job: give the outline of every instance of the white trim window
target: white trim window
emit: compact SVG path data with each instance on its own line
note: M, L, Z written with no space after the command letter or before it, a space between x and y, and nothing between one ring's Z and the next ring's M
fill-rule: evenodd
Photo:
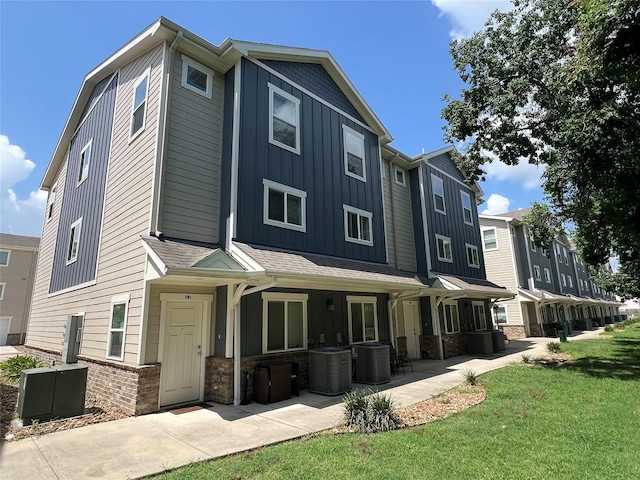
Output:
M361 181L366 182L366 166L365 143L365 139L364 135L343 124L342 126L345 174Z
M466 249L468 266L474 268L480 268L479 259L479 254L477 246L469 244L466 244Z
M300 153L300 99L290 94L268 82L269 94L269 142L274 145L299 155Z
M146 120L146 110L148 94L148 88L150 71L149 69L137 79L133 86L133 96L130 133L130 141L137 137L145 128Z
M262 353L271 353L287 351L303 350L307 348L307 308L308 294L281 293L275 292L263 292L262 296L263 302L263 332Z
M450 238L435 233L437 256L438 260L446 262L453 263L451 242Z
M570 288L573 288L573 284L572 277L569 275L567 275L567 279L568 285Z
M486 228L482 229L483 251L489 251L498 250L497 232L495 226L490 228Z
M583 281L582 279L578 279L579 291L580 291L584 290L584 286Z
M528 235L530 246L532 252L536 252L536 247L534 239L532 236Z
M111 304L110 320L107 353L107 358L113 359L121 361L124 359L126 327L130 294L112 297Z
M263 220L264 224L298 231L302 232L306 232L306 201L307 193L298 189L277 183L267 179L263 179L264 189L264 197Z
M355 344L370 341L378 341L377 297L361 296L347 296L350 344Z
M406 187L406 171L398 166L394 166L395 180L396 184L400 185L401 186Z
M556 253L557 261L562 264L562 260L561 247L558 243L554 244L554 249Z
M566 287L567 286L566 275L563 273L561 273L561 276L562 286Z
M471 197L467 192L461 191L461 198L463 218L465 224L473 226L473 222L471 202Z
M431 173L431 179L433 195L434 209L437 212L444 214L446 214L446 209L444 187L444 182L442 178L435 175Z
M537 264L533 266L534 270L534 274L535 278L537 281L541 281L541 273L540 268Z
M70 230L68 247L66 261L67 265L75 262L77 259L80 244L82 221L82 217L70 225Z
M487 328L486 315L485 310L485 306L483 302L472 302L472 306L474 321L475 330L486 330Z
M5 267L9 266L10 260L11 252L12 251L4 249L0 250L0 267Z
M551 274L549 269L548 268L544 268L544 276L546 283L551 283Z
M567 248L563 246L562 248L563 252L564 262L567 266L569 264Z
M344 204L343 203L344 217L345 240L351 242L369 246L373 246L372 227L372 213Z
M92 145L92 139L82 148L80 155L79 170L78 174L77 185L79 185L87 179L91 161Z
M0 300L3 300L6 286L6 282L1 282L0 285Z
M458 301L444 301L443 304L444 319L445 333L449 334L453 333L457 333L461 331L460 324L458 308Z
M57 183L55 183L49 192L47 203L46 211L47 213L47 221L48 221L52 218L54 210L54 205L56 197L57 189Z
M181 86L198 94L210 99L212 98L212 91L214 72L210 69L186 56L182 54L182 67Z
M494 306L494 321L497 325L501 324L505 324L508 323L507 310L506 306L502 305L503 306L496 306L498 305Z

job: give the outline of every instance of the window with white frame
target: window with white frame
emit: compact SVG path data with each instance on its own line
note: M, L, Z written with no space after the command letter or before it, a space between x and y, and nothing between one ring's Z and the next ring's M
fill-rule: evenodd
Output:
M70 232L66 263L69 264L75 262L77 259L80 242L82 222L82 217L72 224L70 228Z
M587 281L584 281L584 290L588 292L589 290L589 286Z
M1 301L4 297L4 294L6 285L7 284L3 282L1 283L0 284L0 299Z
M497 250L498 246L496 230L495 228L482 229L483 249L486 251Z
M556 253L557 260L561 263L562 261L561 247L559 244L555 243L554 245L554 249Z
M406 186L406 174L405 170L400 168L401 167L394 166L395 178L395 180L397 184L402 186Z
M479 268L479 255L477 246L469 244L466 244L466 248L467 256L468 266L475 268Z
M262 296L263 302L263 342L262 349L263 353L269 353L307 349L307 308L308 294L303 294L264 292Z
M534 239L532 236L529 236L529 239L531 251L536 252L536 247Z
M578 279L578 283L579 289L580 291L584 290L583 280L582 279Z
M503 324L508 323L507 316L507 311L506 306L494 306L494 320L496 324Z
M458 305L457 301L444 301L443 304L445 331L446 334L456 333L461 331L460 327L460 323L458 311Z
M113 297L111 301L111 310L108 342L107 351L107 357L111 359L123 360L124 356L127 318L130 295L127 294Z
M537 281L541 281L541 273L540 268L538 265L534 265L533 268L534 268L534 272L535 278Z
M567 277L568 285L571 288L573 288L573 283L572 278L569 274Z
M469 225L473 225L472 211L471 204L471 200L470 196L467 192L461 191L461 196L463 216L464 222Z
M550 271L548 268L544 268L544 276L546 283L551 283L551 276Z
M4 267L9 266L11 251L9 250L0 250L0 267Z
M88 176L89 169L91 160L92 138L83 148L80 154L79 172L77 181L78 185L85 181Z
M134 90L130 136L131 140L144 130L145 126L146 110L148 92L149 70L147 70L144 74L139 77L134 84L133 89Z
M57 190L57 183L52 186L52 187L49 193L46 210L47 214L47 220L50 220L52 218L54 210L54 206Z
M362 181L366 183L366 168L365 145L365 139L364 135L352 129L345 125L342 125L343 134L344 160L345 174Z
M474 325L476 330L486 330L487 328L486 316L485 311L485 307L483 302L472 302L472 306L474 319Z
M369 246L373 246L372 229L372 213L343 204L344 216L345 240L350 242L357 243Z
M349 327L350 344L372 341L378 341L377 301L377 297L361 296L347 296Z
M269 83L269 113L270 117L269 124L269 139L270 143L279 147L300 155L300 99Z
M562 286L567 286L566 275L563 273L561 273L561 278Z
M438 260L451 263L453 263L451 242L450 238L441 235L435 234L436 243Z
M264 205L263 220L265 224L294 230L304 232L306 231L306 201L307 193L303 191L265 179L263 179L264 189Z
M431 174L431 179L433 194L434 207L435 211L446 215L446 210L444 188L444 184L443 179L435 175Z
M568 256L568 252L566 247L562 246L564 262L567 266L569 263Z
M182 58L183 63L182 68L182 72L181 85L187 89L206 97L207 98L212 99L212 89L214 73L212 70L197 62L183 55Z

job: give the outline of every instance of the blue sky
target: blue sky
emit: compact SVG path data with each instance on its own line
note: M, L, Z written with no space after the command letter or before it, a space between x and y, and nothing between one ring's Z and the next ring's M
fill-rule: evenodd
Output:
M443 147L441 111L445 92L456 96L462 85L452 68L449 53L449 41L469 34L482 26L489 13L496 8L510 8L507 0L429 0L405 2L364 1L234 2L127 2L123 1L41 2L0 0L0 231L10 233L40 236L46 192L38 192L40 183L85 74L162 15L217 45L227 37L249 41L328 50L394 137L393 146L410 155ZM528 207L532 201L543 198L539 183L541 171L530 165L510 167L495 163L488 166L488 180L482 186L487 202L481 209L489 208L492 213Z

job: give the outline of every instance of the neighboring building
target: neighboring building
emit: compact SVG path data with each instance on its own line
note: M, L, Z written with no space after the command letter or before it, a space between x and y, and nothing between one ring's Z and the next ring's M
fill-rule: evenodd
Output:
M308 383L308 350L320 346L350 345L370 341L385 342L415 358L436 358L466 352L466 332L491 328L490 302L514 295L486 280L476 208L482 193L477 184L469 188L450 158L450 148L412 158L389 147L391 136L328 52L227 40L216 47L162 17L86 76L41 185L49 194L26 346L30 352L50 361L60 361L64 343L80 342L78 361L89 366L88 387L135 414L155 411L164 406L196 400L239 403L244 391L252 399L254 367L261 362L279 360L298 362L301 387Z
M18 345L24 342L32 294L40 239L36 237L23 236L0 233L0 345Z
M620 304L611 293L603 291L593 283L584 264L580 260L575 247L564 234L558 235L554 240L550 251L536 246L522 221L523 216L529 213L529 208L496 215L479 215L483 238L487 278L519 294L514 299L496 304L493 309L494 318L509 338L522 338L528 336L555 336L560 323L566 322L568 333L575 329L591 329L594 321L603 325L606 321L612 323L619 315L618 308Z

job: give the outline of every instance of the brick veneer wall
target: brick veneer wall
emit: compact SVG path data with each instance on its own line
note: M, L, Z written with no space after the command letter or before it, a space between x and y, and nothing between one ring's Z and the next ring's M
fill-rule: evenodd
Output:
M155 364L139 366L122 365L79 355L77 363L88 366L87 391L106 400L110 403L134 415L139 415L159 411L159 402L160 364ZM62 364L61 353L25 346L25 354L37 357L47 365Z
M419 339L420 345L421 354L421 358L439 360L438 337L433 335L420 335Z
M538 337L542 336L542 332L541 325L536 323L536 324L531 323L529 326L530 333L532 337Z
M526 338L526 331L524 325L502 325L503 332L509 340L519 339Z
M443 334L442 336L444 351L444 358L465 354L467 353L468 343L467 335L464 333L456 333L452 334Z

